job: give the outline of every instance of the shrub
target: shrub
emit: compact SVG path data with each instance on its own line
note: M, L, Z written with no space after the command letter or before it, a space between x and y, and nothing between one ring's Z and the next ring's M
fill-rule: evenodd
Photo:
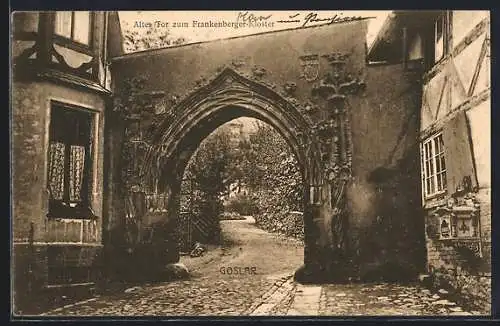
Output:
M253 215L258 213L258 207L256 201L250 196L246 194L239 194L229 200L224 209L229 212L233 212L237 213L241 215Z

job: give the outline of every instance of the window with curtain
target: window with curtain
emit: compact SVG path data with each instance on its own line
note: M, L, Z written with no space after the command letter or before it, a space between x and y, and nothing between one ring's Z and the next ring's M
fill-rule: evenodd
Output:
M92 165L92 113L52 103L51 112L48 164L49 216L59 218L89 218L93 217L89 199Z
M82 44L88 45L90 44L91 28L92 23L90 11L57 11L55 14L55 20L54 24L55 34L66 38Z

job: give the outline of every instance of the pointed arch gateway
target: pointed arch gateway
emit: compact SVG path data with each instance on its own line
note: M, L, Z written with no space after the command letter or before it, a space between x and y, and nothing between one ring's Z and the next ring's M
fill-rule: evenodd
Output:
M319 173L320 155L316 143L311 139L309 131L313 128L312 124L307 120L293 104L264 84L247 78L230 68L226 68L205 86L196 90L170 111L154 132L151 138L152 146L147 156L144 173L148 178L160 180L172 166L181 167L185 160L179 160L179 156L185 147L197 146L199 142L219 126L233 119L244 116L256 118L273 126L285 139L296 156L300 166L304 181L310 184L321 184L321 177Z
M154 187L168 197L166 221L151 226L157 239L151 239L154 251L164 253L156 256L159 265L178 262L180 258L177 237L177 222L180 205L180 189L185 167L202 140L219 126L233 119L244 116L256 118L273 126L285 139L296 156L301 171L304 186L303 201L304 235L304 264L296 273L296 278L304 282L319 282L332 275L332 261L336 260L335 269L344 262L342 257L332 251L332 247L342 251L341 244L345 232L344 223L339 219L342 230L335 230L336 226L330 224L336 208L339 204L336 200L344 198L345 188L341 181L337 186L330 178L332 165L325 165L325 157L336 156L325 149L321 129L294 103L276 92L261 80L250 79L230 68L225 68L214 78L203 86L199 87L179 103L162 115L162 119L153 126L148 142L150 146L144 158L140 174L144 184ZM335 178L340 180L346 175L342 168ZM342 235L332 240L332 231ZM336 146L346 150L348 146Z

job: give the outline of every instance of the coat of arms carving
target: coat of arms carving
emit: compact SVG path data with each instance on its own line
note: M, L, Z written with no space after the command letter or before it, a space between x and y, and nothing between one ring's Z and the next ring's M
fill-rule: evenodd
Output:
M319 55L315 54L311 55L305 55L300 57L302 70L302 75L300 76L306 80L306 81L310 82L314 81L319 77L320 69L320 64Z

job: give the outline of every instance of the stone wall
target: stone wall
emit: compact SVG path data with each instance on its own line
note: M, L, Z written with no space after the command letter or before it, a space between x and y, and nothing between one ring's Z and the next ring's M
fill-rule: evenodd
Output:
M458 299L476 308L477 310L487 314L491 313L491 222L490 189L480 189L476 196L480 204L480 214L482 242L481 257L474 255L467 249L462 249L450 242L438 239L437 235L432 233L437 232L438 228L435 217L431 216L426 216L427 224L426 240L428 257L428 270L431 275L433 286L437 288L442 288L448 291Z
M36 310L36 306L44 306L46 302L38 302L43 299L42 290L47 283L47 246L37 246L32 249L26 244L14 244L11 255L13 264L11 264L12 271L11 274L12 289L11 296L12 312L15 314L21 314L26 311Z
M367 279L389 278L394 279L412 277L425 268L425 248L423 220L420 216L420 190L418 139L420 97L418 79L421 72L405 70L402 64L392 65L371 65L367 66L366 89L361 97L352 99L350 106L353 144L353 181L348 193L350 216L350 235L359 249L357 258L360 262L360 277Z
M101 217L103 213L102 203L103 189L103 135L104 121L102 112L104 111L104 100L98 95L88 92L81 91L47 82L38 82L26 83L16 82L14 86L12 108L12 146L13 154L12 169L13 191L13 233L14 241L27 241L30 222L34 222L35 230L35 241L46 241L48 204L47 177L48 129L50 122L50 101L54 100L86 108L96 113L94 117L97 124L94 147L96 154L94 159L91 201L92 208L97 216ZM99 235L96 241L100 241Z
M263 80L281 94L287 82L297 83L294 95L299 101L304 102L310 98L312 83L304 79L301 56L309 54L325 55L338 52L349 54L349 69L354 76L362 75L364 68L366 21L359 21L342 24L334 24L298 29L293 29L234 38L218 40L130 54L114 59L111 67L115 91L119 91L129 78L146 77L145 91L163 91L167 97L167 110L190 93L194 91L207 80L217 76L223 67L228 66L251 76L256 70L264 72ZM325 58L320 58L321 62L318 81L329 68Z
M13 88L12 99L12 180L13 184L12 195L12 238L13 244L12 259L13 283L15 311L24 309L24 302L34 303L41 302L46 299L43 294L48 284L49 259L47 251L55 242L57 247L63 248L67 246L78 248L77 256L87 250L83 247L90 245L94 248L86 261L74 260L67 266L82 266L92 264L101 247L103 180L103 136L104 120L102 114L104 107L104 101L100 96L90 92L82 91L48 82L24 82L16 81ZM91 204L95 213L99 218L94 221L47 219L49 195L47 189L47 158L51 100L77 105L94 111L97 124L95 141L95 154L92 185Z
M129 81L141 79L141 93L164 93L164 98L155 113L163 124L150 127L145 120L141 120L141 127L145 136L155 128L157 133L173 123L179 128L213 111L206 109L191 113L180 121L169 121L169 117L184 113L182 105L194 99L188 97L194 93L196 98L219 100L216 94L199 94L216 82L231 88L239 83L245 87L255 87L254 91L244 91L245 103L238 105L227 105L189 130L190 134L169 139L163 144L168 147L178 140L179 156L188 157L190 150L196 148L201 140L217 127L233 118L248 116L260 118L273 125L290 143L297 155L301 156L305 166L304 149L299 149L297 134L301 133L304 142L309 136L310 128L298 130L308 123L305 116L299 116L299 109L310 110L308 119L320 120L329 114L322 108L306 105L316 93L314 89L332 69L330 62L340 53L350 74L346 78L364 78L366 21L352 22L281 31L187 45L126 55L112 61L112 70L115 86L114 91L119 99ZM305 57L313 53L318 71L305 76ZM165 171L161 187L178 178ZM119 231L119 216L111 216L118 223L110 222L109 226ZM290 98L291 103L300 103L295 107L280 107L286 103L283 98ZM118 147L111 153L119 161L121 154ZM265 105L255 102L256 99L268 102L275 101ZM180 167L182 158L172 160ZM118 189L112 196L119 201ZM176 209L172 207L169 214L175 214ZM311 156L319 157L315 149ZM172 169L165 169L177 174L182 174ZM181 133L189 129L182 127ZM253 95L255 91L264 93ZM318 120L310 124L320 124ZM199 106L189 105L193 109ZM310 162L317 160L311 157ZM257 111L256 105L261 105ZM304 215L310 215L308 210Z
M402 65L366 66L365 58L366 52L365 38L366 27L364 22L353 22L345 24L339 24L236 38L183 46L127 55L113 61L112 69L117 93L130 78L145 77L144 92L165 92L165 111L173 110L178 102L202 86L219 73L221 67L228 66L245 76L258 75L262 83L286 98L290 87L297 104L314 123L324 122L332 109L319 100L317 106L304 104L313 99L314 90L323 89L314 84L324 82L323 78L331 69L327 58L334 59L336 54L347 54L346 68L351 76L364 80L367 89L349 97L348 113L352 138L352 181L348 187L347 198L349 209L349 231L345 234L350 240L350 250L355 253L356 264L367 266L359 274L369 274L371 269L389 266L386 270L390 272L394 265L407 270L394 272L401 277L403 273L414 275L424 269L424 259L423 220L419 218L420 208L418 139L420 98L419 72L405 71ZM320 230L309 238L316 244L327 247L334 235L334 209L317 212L316 208L304 211L306 217L310 214L319 214L310 227ZM315 82L307 80L304 76L302 55L316 52L319 56L319 72Z

